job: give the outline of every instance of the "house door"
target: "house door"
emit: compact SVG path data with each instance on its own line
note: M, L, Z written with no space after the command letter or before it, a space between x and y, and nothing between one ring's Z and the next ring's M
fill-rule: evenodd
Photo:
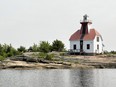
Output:
M80 52L84 51L83 50L83 40L80 40Z

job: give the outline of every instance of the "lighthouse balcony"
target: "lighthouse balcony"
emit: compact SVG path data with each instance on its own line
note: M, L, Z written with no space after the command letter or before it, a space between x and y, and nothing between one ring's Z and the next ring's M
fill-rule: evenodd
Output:
M87 22L92 23L92 21L87 19L88 20L80 20L80 24L81 23Z

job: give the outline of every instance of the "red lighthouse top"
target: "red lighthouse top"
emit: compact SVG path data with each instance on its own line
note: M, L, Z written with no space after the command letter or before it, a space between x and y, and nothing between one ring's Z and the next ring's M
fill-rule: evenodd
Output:
M70 40L69 38L70 41L81 40L92 40L96 37L94 36L100 36L101 38L101 36L94 28L90 28L90 24L92 24L92 23L89 19L88 21L88 17L89 16L85 15L83 16L83 20L80 21L81 27L81 28L71 35Z
M92 22L86 18L88 18L88 15L85 14L83 17L83 20L79 23L81 23L81 32L79 32L83 35L88 34L88 24L92 24Z

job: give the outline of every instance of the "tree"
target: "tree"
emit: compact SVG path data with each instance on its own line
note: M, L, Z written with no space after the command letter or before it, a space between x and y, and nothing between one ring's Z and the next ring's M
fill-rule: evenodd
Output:
M55 51L63 51L64 49L64 45L62 41L56 39L56 40L53 41L52 46L52 50Z
M14 48L13 48L11 44L7 46L6 52L8 57L14 56L18 54L18 51Z
M26 52L26 48L23 46L20 46L20 48L16 49L20 52Z
M33 52L32 46L31 45L28 49L29 52Z
M37 52L39 49L37 44L35 44L32 46L32 50L33 52Z
M39 51L42 52L47 53L51 51L51 45L46 41L42 41L40 42Z
M0 54L2 60L2 58L6 59L4 58L14 56L18 54L20 53L14 48L13 48L11 44L9 45L5 44L1 45L0 43Z
M33 52L38 52L39 50L39 46L38 45L34 43L32 47L31 45L28 50L28 51Z

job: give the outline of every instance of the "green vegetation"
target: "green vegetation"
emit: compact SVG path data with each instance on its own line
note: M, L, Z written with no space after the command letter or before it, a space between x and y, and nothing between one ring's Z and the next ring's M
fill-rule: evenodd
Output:
M41 51L38 55L38 58L45 58L47 54L42 52Z
M53 41L52 44L52 45L47 41L42 41L38 44L40 45L34 44L34 45L29 47L28 51L31 52L41 52L48 53L52 51L58 51L56 52L66 51L64 47L65 47L63 42L59 40L58 41L57 39Z
M40 42L39 51L42 52L47 53L51 51L51 47L50 43L49 43L46 41L42 41Z
M52 60L54 56L54 54L50 54L42 52L41 51L38 55L38 58L41 58L47 60Z
M19 52L14 48L13 48L11 44L9 45L6 44L2 45L0 43L0 61L4 60L7 56L8 57L14 56L20 54L20 52Z
M39 50L39 46L38 45L34 43L34 45L29 47L28 51L34 52L38 52Z
M112 51L108 52L109 51L104 51L104 54L108 57L115 57L116 55L116 51Z
M69 55L65 52L62 52L61 51L60 56L66 56Z
M113 54L116 54L116 51L112 51L109 53Z
M0 56L0 61L4 60L5 58L2 56Z
M116 54L116 51L112 51L108 52L109 51L104 51L104 54Z
M45 58L47 60L52 60L54 56L54 54L47 54Z
M64 50L64 45L62 41L56 39L56 40L53 41L52 46L52 50L54 51L58 51L59 52Z
M26 48L23 46L20 46L20 48L16 49L20 52L26 52Z
M25 52L41 52L37 55L35 55L39 58L43 58L49 60L51 60L54 56L54 54L49 54L49 52L54 51L60 52L65 50L64 47L64 45L62 41L56 39L56 41L55 39L52 43L52 45L47 41L42 41L38 44L39 45L35 44L32 46L30 46L27 50L24 46L20 46L20 47L16 49L14 47L13 48L11 44L9 45L5 44L1 45L3 44L0 44L0 61L1 61L8 57L19 55L23 54ZM63 55L64 55L64 53L60 54Z

